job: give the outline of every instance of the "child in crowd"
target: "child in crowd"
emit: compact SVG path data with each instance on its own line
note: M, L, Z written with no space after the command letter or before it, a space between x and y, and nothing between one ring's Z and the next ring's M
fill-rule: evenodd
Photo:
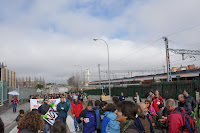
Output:
M16 119L16 123L17 122L24 116L24 110L20 110L19 113L19 114Z
M102 101L100 105L100 112L99 110L100 114L100 119L101 117L100 122L100 128L101 126L104 115L103 117L103 114L105 111L105 107L106 109L107 102L103 101Z
M110 103L106 105L105 112L103 115L104 115L103 121L102 122L101 133L120 133L120 122L116 121L116 112L115 114L116 106L113 104Z
M96 114L94 110L93 109L93 105L92 101L89 101L87 105L86 109L81 112L78 118L78 123L84 122L83 123L83 133L95 133L96 123Z
M101 132L100 121L100 104L101 104L100 100L96 100L95 102L95 106L93 108L94 112L95 110L96 116L96 123L97 123L96 127L97 133L100 133Z

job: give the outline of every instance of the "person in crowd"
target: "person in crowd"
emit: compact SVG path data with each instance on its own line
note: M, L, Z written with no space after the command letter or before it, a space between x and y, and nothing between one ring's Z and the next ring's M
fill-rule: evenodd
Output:
M113 97L112 100L114 105L116 106L120 101L118 97Z
M159 91L157 90L155 91L155 95L152 99L152 105L157 113L159 110L158 106L159 104L163 104L164 106L163 98L159 95Z
M93 105L92 101L89 101L87 105L86 109L83 110L80 114L78 118L78 123L84 122L83 123L83 133L95 133L96 123L96 114L94 110L93 109Z
M100 112L101 108L100 110L100 104L101 104L100 100L96 100L95 102L95 106L93 108L94 112L95 110L96 116L96 127L97 133L101 133L100 120Z
M160 110L157 112L157 120L162 119L163 118L163 114L164 106L165 105L162 104L158 105L158 106ZM164 133L164 125L160 122L158 120L157 125L157 126L160 131L161 129L163 133Z
M56 120L51 129L51 133L67 133L67 129L66 126L62 121Z
M142 132L149 133L154 133L154 129L148 113L148 109L146 104L144 103L139 103L138 106L138 116L135 121L135 123L134 123L137 128Z
M63 97L62 96L61 101L62 102L58 103L57 108L58 114L59 112L59 117L60 121L62 121L66 126L66 123L67 113L69 109L69 105L65 102L65 97Z
M146 98L151 101L149 102L152 102L152 98L155 96L152 90L149 92L149 96Z
M166 120L166 118L164 119L160 119L158 120L162 123L167 123L168 125L168 133L188 133L190 132L186 129L182 129L184 128L181 128L185 126L183 121L182 114L177 112L177 110L182 111L180 112L185 112L184 108L182 107L180 108L179 106L177 109L176 104L176 103L174 99L168 99L166 102L166 106L168 110L169 112L170 110L170 114Z
M46 96L46 98L44 98L44 103L38 108L38 112L39 114L44 115L48 112L50 108L52 108L49 104L49 100ZM44 122L45 126L44 129L44 133L46 133L51 130L51 125L45 121L44 120L45 124Z
M120 102L121 101L125 101L125 97L123 92L122 91L120 96L119 97Z
M87 105L90 100L90 98L88 94L85 99L84 100L84 101L86 105L87 107Z
M29 111L31 112L26 113L22 119L18 122L18 127L16 127L20 130L19 133L38 133L38 131L42 131L44 128L44 123L43 119L39 113L37 112Z
M73 97L72 98L71 93L67 93L67 98L66 99L67 103L69 106L69 108L71 108L71 104Z
M178 103L178 107L183 107L189 116L190 115L192 114L192 108L191 103L187 102L185 99L183 94L181 94L178 96L179 102Z
M136 90L135 95L133 98L133 101L136 103L140 103L141 101L141 99L137 91Z
M71 104L71 112L74 118L74 126L76 130L77 131L81 131L82 129L82 125L81 122L78 126L77 123L78 125L77 121L80 114L83 110L83 106L81 101L79 99L78 101L78 96L74 95L73 100Z
M100 95L100 100L102 103L102 97L106 96L104 92L103 92L101 96Z
M155 110L152 106L150 100L147 100L146 98L145 103L147 105L148 111L149 116L153 126L155 126L155 124L157 120L156 121L157 115Z
M0 133L4 133L4 124L0 116Z
M82 92L80 95L80 99L83 103L83 97L84 97Z
M19 114L16 119L16 123L17 122L24 116L24 110L20 110L19 113Z
M19 105L18 99L14 96L12 100L11 100L13 107L13 113L16 113L17 107L18 103Z
M188 94L190 93L186 90L184 90L183 94L184 94L186 102L190 103L192 107L192 115L194 115L194 112L196 107L196 103L195 98Z
M137 111L138 113L138 109L137 105L130 101L124 101L120 102L117 106L117 108L115 112L117 116L115 120L120 122L120 133L138 133L140 132L138 128L134 125L134 120L135 122Z
M199 96L199 101L197 107L196 108L195 117L197 121L197 125L199 129L200 127L200 98Z
M116 106L114 104L108 103L110 104L107 104L105 109L105 113L103 114L104 116L102 123L101 129L101 133L120 133L120 122L116 121L116 112L115 114Z
M103 114L105 111L105 110L107 103L106 101L102 101L100 105L100 112L99 110L100 114L100 119L101 117L100 122L100 126L101 128L103 117L104 117Z

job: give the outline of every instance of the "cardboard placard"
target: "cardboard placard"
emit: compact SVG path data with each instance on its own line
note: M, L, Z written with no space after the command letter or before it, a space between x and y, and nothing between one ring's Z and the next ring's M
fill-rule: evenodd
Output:
M101 96L102 100L103 101L107 101L111 100L110 96Z
M42 104L43 99L30 99L30 110L34 109L38 109ZM49 99L49 104L52 105L53 105L53 108L56 112L57 108L57 104L60 103L60 99Z
M49 110L45 115L45 117L43 117L44 120L52 126L53 126L53 125L55 121L58 116L53 110L54 109L49 109Z

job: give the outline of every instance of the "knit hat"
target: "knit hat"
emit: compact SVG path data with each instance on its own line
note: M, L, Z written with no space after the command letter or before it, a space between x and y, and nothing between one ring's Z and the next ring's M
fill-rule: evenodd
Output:
M73 99L77 99L78 97L79 96L75 95L74 94Z

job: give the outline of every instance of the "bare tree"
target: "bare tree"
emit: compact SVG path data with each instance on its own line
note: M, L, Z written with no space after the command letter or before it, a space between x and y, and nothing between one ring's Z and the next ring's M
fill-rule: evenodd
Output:
M71 77L66 81L68 81L68 85L72 87L72 88L76 88L77 90L78 91L81 85L80 75L77 74L77 75Z

